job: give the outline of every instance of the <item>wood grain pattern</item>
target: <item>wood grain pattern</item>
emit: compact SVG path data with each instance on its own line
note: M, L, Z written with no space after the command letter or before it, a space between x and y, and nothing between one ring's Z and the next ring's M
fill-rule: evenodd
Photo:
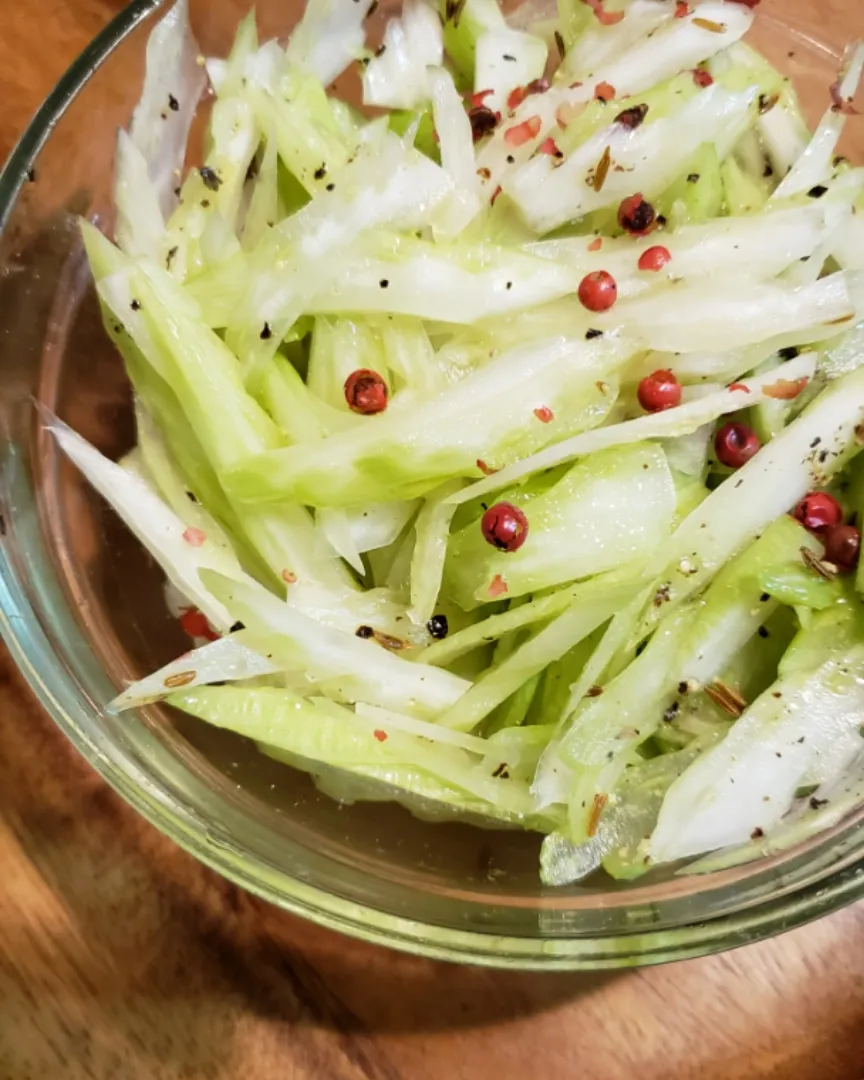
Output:
M300 922L250 897L196 864L134 815L82 762L38 707L4 652L0 675L0 1080L209 1080L290 1078L294 1080L522 1080L523 1076L621 1080L857 1080L864 1078L864 908L856 907L796 933L728 955L663 969L604 976L508 975L417 960L354 943ZM3 0L0 39L0 158L77 50L122 6L120 0L40 0L39 6Z

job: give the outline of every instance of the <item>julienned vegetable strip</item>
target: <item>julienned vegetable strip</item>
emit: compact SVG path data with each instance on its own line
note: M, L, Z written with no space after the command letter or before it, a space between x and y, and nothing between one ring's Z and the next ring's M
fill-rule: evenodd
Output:
M52 416L45 421L63 450L153 554L170 586L166 598L195 646L118 694L114 710L163 701L254 740L263 753L309 773L332 798L393 800L435 821L455 818L546 832L540 859L542 881L561 886L600 869L626 881L665 861L699 857L696 870L742 861L810 834L859 800L864 618L860 523L864 499L864 267L858 250L864 173L834 155L864 68L864 46L852 44L811 137L790 84L744 42L757 1L565 3L550 27L510 26L494 0L407 1L373 52L365 40L369 2L311 0L287 44L260 41L254 13L242 21L228 58L201 58L180 0L151 35L142 100L117 146L115 245L88 223L81 227L106 324L136 392L138 446L114 465ZM190 125L207 75L215 92L203 157L183 173ZM355 62L371 120L327 88Z

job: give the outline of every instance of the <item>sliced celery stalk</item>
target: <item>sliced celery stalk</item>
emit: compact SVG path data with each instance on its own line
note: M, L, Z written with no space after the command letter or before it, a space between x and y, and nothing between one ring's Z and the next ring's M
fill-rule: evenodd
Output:
M647 443L630 447L603 451L575 465L550 490L532 499L518 489L501 492L501 501L523 507L529 522L528 537L516 553L498 551L484 538L478 518L456 533L450 541L444 585L447 594L468 611L499 593L504 586L510 598L625 566L647 557L669 538L676 501L674 484L663 451Z
M671 861L747 841L758 829L766 832L777 825L794 802L796 791L805 783L829 784L837 781L861 751L861 718L864 713L864 683L860 675L864 649L860 645L827 659L813 672L802 672L780 680L744 713L725 740L700 758L669 788L651 842L651 857L658 862Z
M378 416L368 417L359 429L328 438L311 449L296 447L259 455L225 475L231 490L243 499L256 502L295 500L312 505L346 506L395 498L412 498L430 491L446 478L479 474L481 461L485 469L496 468L545 445L568 432L593 427L607 415L614 398L612 373L627 349L622 343L571 342L560 338L504 353L436 397L405 410L393 408ZM552 413L551 423L540 420L534 412L546 408Z

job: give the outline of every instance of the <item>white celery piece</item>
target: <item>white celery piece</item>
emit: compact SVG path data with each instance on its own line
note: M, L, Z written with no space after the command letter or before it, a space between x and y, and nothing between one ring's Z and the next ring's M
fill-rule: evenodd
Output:
M776 281L752 281L743 276L725 281L721 292L714 281L704 281L620 302L609 312L595 318L596 327L601 329L622 328L640 340L646 348L666 352L728 351L755 345L777 336L796 334L798 343L815 342L834 335L845 322L864 315L864 277L856 272L838 272L806 285L797 287Z
M607 416L615 397L614 372L630 351L626 343L553 339L518 348L497 358L432 399L409 410L392 409L367 421L363 428L330 437L310 447L297 446L254 457L226 475L226 483L243 500L260 502L294 500L310 505L349 506L396 497L413 498L458 475L479 475L478 460L491 469L538 449L569 431L594 427ZM538 417L534 411L545 407L553 414L549 423Z
M177 0L152 32L147 45L144 87L130 126L130 138L147 163L150 179L157 193L162 214L168 216L178 201L175 193L184 163L189 132L206 80L205 72L198 62L199 49L189 23L188 0Z
M427 68L440 67L443 57L443 43L441 23L435 11L420 0L404 0L401 17L388 20L379 53L367 60L362 75L364 104L395 109L415 109L425 104L430 98L430 88Z
M287 670L303 671L321 692L352 702L361 701L424 718L433 718L452 705L471 686L467 681L440 669L414 664L378 645L374 639L365 640L325 625L293 608L250 580L240 581L205 571L204 584L217 594L250 631L252 647Z
M488 31L477 38L475 60L474 87L475 93L493 91L482 99L484 105L494 111L504 111L507 107L508 96L515 88L524 86L543 76L545 70L548 50L545 42L532 34L507 28Z
M773 202L805 193L830 179L833 172L833 161L838 143L845 125L845 116L832 108L828 108L807 148L781 182L772 196Z
M574 436L504 468L499 472L452 495L449 500L454 503L467 502L514 483L535 472L553 467L569 460L612 448L651 439L680 439L696 432L719 417L770 399L765 390L773 391L779 379L785 382L809 381L815 375L816 353L806 353L780 365L772 371L737 385L698 397L674 408L602 427Z
M425 630L417 632L408 619L406 604L390 589L382 587L360 590L346 586L341 589L298 580L289 587L286 603L291 609L306 615L322 624L353 635L360 626L367 626L410 644L424 644L427 639Z
M158 192L150 178L147 161L128 133L121 129L118 134L115 162L115 182L114 195L117 218L115 228L117 244L123 251L132 256L145 256L158 260L165 225Z
M861 752L861 719L864 714L864 680L861 676L864 650L859 646L829 659L814 672L802 672L777 682L740 717L725 740L692 764L667 792L649 848L654 862L664 862L701 854L748 840L756 830L767 831L777 825L793 803L796 790L810 773L821 772L820 782L827 785L837 780ZM819 768L822 757L831 757L830 771Z
M442 165L453 185L453 191L433 219L436 237L452 238L458 235L478 213L481 206L471 124L462 100L448 71L438 68L429 73L435 129L438 136Z
M593 19L568 50L556 74L558 82L570 82L591 77L596 70L603 70L638 45L655 37L658 29L669 21L670 11L668 6L660 0L635 0L626 7L623 19L609 26L605 26Z
M637 191L650 201L668 187L686 168L696 151L706 142L714 144L721 158L734 144L750 123L758 94L756 90L732 92L716 83L669 115L634 129L616 123L595 133L560 163L548 155L537 155L503 179L502 186L530 226L538 233L548 232L565 223L599 209L613 205ZM598 167L608 153L611 163L604 181L595 183Z
M449 322L471 324L481 319L524 309L576 292L581 278L576 271L524 253L491 245L435 245L403 236L394 242L383 237L369 240L354 252L347 252L335 283L312 296L306 309L312 313L385 312L435 320L445 311Z
M280 668L243 643L244 630L204 645L180 657L133 684L109 703L108 710L119 712L157 702L176 692L179 687L187 688L219 682L232 682L277 674Z
M600 452L574 466L547 491L530 498L516 490L502 493L502 500L522 507L530 525L525 543L515 552L497 551L484 537L477 518L451 537L445 574L445 592L466 610L488 601L505 590L508 599L628 565L650 555L669 539L676 502L674 483L663 452L659 447L643 444Z
M555 86L548 93L529 96L487 142L478 155L478 166L489 170L489 178L484 183L484 189L489 197L500 184L506 186L505 179L527 162L546 137L556 132L556 114L561 106L577 106L592 100L597 83L606 82L615 88L617 98L635 95L675 76L683 69L694 67L739 39L752 24L752 15L742 4L712 2L695 7L684 19L674 19L672 6L664 4L667 21L652 37L637 37L632 46L614 54L607 63L600 63L587 73L580 87ZM515 148L509 145L506 136L507 130L533 116L540 117L540 128L536 136ZM692 22L700 17L718 21L724 28L722 32L710 32ZM625 34L626 17L619 24L605 29L610 33ZM705 139L712 136L707 135L691 150L691 155ZM593 164L598 160L604 149L601 145ZM634 186L624 194L632 194L640 187ZM730 125L729 134L737 134Z
M228 609L202 584L198 571L204 567L228 576L244 576L236 557L194 527L187 526L159 497L144 480L110 461L55 417L49 417L47 427L64 453L111 506L159 564L171 582L201 610L216 629L225 630L235 621Z
M851 195L835 201L823 200L804 206L771 210L760 214L717 219L704 224L691 225L663 234L663 245L669 252L672 260L658 273L648 275L638 270L639 256L659 242L655 234L643 239L604 238L598 250L594 236L541 241L525 245L528 252L574 267L584 274L603 269L616 279L619 298L626 299L668 284L707 278L720 280L728 276L743 275L756 280L772 278L800 260L811 256L821 243L849 225L851 217Z
M362 57L365 41L364 21L372 5L372 0L309 0L304 9L302 17L292 34L285 53L290 64L314 76L326 87L336 79L353 62Z

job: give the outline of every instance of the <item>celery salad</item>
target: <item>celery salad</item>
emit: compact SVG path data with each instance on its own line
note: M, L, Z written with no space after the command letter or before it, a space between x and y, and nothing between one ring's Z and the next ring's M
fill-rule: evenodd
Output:
M241 24L227 59L201 56L180 0L151 33L142 99L117 143L114 240L81 223L105 323L134 385L138 444L115 464L50 415L46 422L62 449L159 562L193 650L126 689L110 706L118 711L160 701L255 741L262 752L307 772L336 800L391 800L426 818L537 831L542 882L565 886L599 869L625 880L679 859L678 872L700 872L776 851L839 821L864 798L864 562L859 563L864 481L864 172L837 154L864 65L860 42L843 56L815 133L807 129L792 84L745 42L759 0L561 0L556 14L528 4L505 16L494 0L406 0L374 40L367 20L378 0L311 0L288 41L260 41L253 12ZM362 113L331 88L343 72L362 81ZM199 106L208 121L202 152L186 147Z

